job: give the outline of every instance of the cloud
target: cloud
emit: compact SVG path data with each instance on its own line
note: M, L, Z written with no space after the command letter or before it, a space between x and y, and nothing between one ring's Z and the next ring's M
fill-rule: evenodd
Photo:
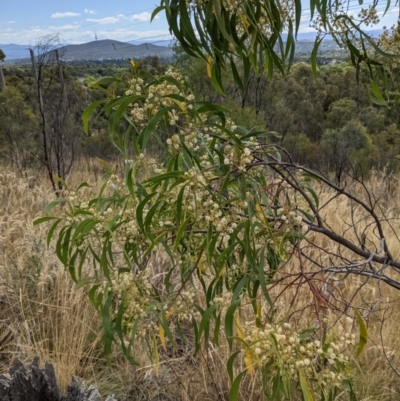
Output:
M58 18L73 17L81 15L80 13L68 12L66 12L62 13L58 12L51 15L51 18Z
M80 28L80 25L76 25L76 23L72 24L67 24L60 26L50 26L47 28L50 32L48 33L57 32L57 31L60 32ZM36 27L36 29L40 29L40 27ZM46 29L45 27L44 29Z
M84 11L85 14L93 14L91 15L98 13L94 10L92 10L85 8Z
M317 33L316 29L312 27L308 26L300 26L299 28L299 32L302 33L308 33L312 32L313 33Z
M90 22L98 23L103 25L104 24L113 24L119 22L121 18L121 16L116 16L118 17L106 17L101 19L97 19L87 18L86 20Z
M11 43L27 45L35 45L38 38L46 35L60 33L60 39L62 43L77 44L89 42L94 40L95 34L94 29L77 29L80 27L72 24L68 24L61 26L46 26L48 27L35 26L27 29L9 32L0 31L0 43ZM171 36L168 29L162 30L149 30L139 31L129 28L123 28L110 30L106 29L102 30L97 30L97 35L99 39L110 39L122 41L141 40L149 42L160 40L170 40Z
M140 14L134 14L130 19L133 21L141 21L146 22L151 20L151 14L148 12L143 12ZM158 15L157 17L156 15L155 19L159 19Z

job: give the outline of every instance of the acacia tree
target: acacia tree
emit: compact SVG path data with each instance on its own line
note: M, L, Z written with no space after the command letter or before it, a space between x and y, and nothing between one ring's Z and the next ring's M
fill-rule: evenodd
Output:
M52 202L47 209L48 214L58 204L64 205L60 213L38 219L35 224L52 221L47 243L56 235L56 253L77 285L89 285L89 297L103 319L105 352L109 353L114 342L119 344L131 363L135 365L135 343L146 343L158 372L161 359L168 346L176 347L178 338L188 341L194 336L194 354L210 344L230 349L226 365L231 384L229 401L238 400L241 380L247 375L258 382L267 398L277 400L294 398L332 400L342 391L355 398L348 366L352 352L359 356L369 336L364 318L376 307L372 304L358 313L354 296L349 301L344 297L340 284L351 275L377 280L398 289L400 262L394 258L386 238L394 226L361 182L356 197L353 190L337 186L321 175L293 163L289 155L282 161L284 150L270 143L270 133L239 127L227 117L224 107L196 100L183 74L170 68L163 77L141 72L133 61L131 77L126 81L107 78L97 84L125 85L125 95L97 101L84 112L83 119L86 131L90 113L100 106L110 120L110 137L125 157L125 170L122 175L112 172L98 195L88 199L81 190L89 185L84 183L76 189L65 189L65 197ZM264 60L269 71L276 67L283 72L292 58L301 12L301 2L287 3L251 1L246 2L163 0L155 13L165 10L171 30L187 53L208 60L207 70L217 90L223 93L221 70L228 62L238 85L244 85L251 68L256 70L260 59ZM338 22L340 37L351 50L354 63L364 62L374 64L350 42L352 33L343 30L347 25L360 35L362 47L369 39L348 16L338 14L338 6L323 0L311 3L312 14L318 11L322 27L331 27L332 19ZM352 210L352 230L332 225L325 208L340 198ZM155 160L146 151L153 140L163 146L162 135L167 137L164 160ZM330 310L349 319L343 323L344 333L337 333ZM278 306L283 294L289 294L290 304L281 312ZM355 352L350 349L355 342L354 321L359 325L358 347ZM328 196L320 200L314 187L324 187ZM287 43L283 45L282 32L287 28L290 34ZM236 67L238 58L243 65L242 77ZM129 128L125 133L121 131L127 121Z

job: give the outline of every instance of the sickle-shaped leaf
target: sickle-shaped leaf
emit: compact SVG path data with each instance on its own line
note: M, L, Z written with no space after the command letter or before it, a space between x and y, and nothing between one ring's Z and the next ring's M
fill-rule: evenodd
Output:
M360 333L359 341L356 354L357 358L360 355L366 345L368 341L368 329L365 321L357 309L355 309L355 313L359 327Z
M229 401L238 401L239 397L239 389L240 383L244 375L247 371L248 370L244 370L236 377L231 387L229 394Z

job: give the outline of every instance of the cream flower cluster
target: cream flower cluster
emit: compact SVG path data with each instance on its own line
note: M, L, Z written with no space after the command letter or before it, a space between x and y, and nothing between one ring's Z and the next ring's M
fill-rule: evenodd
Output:
M191 103L194 99L193 95L189 93L187 86L187 80L182 74L171 67L167 71L163 79L153 81L151 84L147 84L142 78L135 76L128 81L128 88L125 93L126 96L141 96L142 100L137 100L131 107L130 112L131 120L141 128L145 126L148 119L163 108L168 107L172 107L175 109L168 113L169 125L175 125L179 118L179 112L193 108ZM186 100L182 102L178 101L173 96L179 96Z
M146 322L146 317L148 317L148 308L151 303L151 293L152 287L148 275L148 270L135 275L131 272L113 273L111 277L111 288L118 301L115 304L117 309L123 297L124 299L124 307L123 324L129 334L136 319L141 321L139 328L138 334L142 336L146 335L147 332L153 328L152 322ZM118 310L116 309L113 313L117 314Z
M229 291L223 291L223 293L213 299L213 303L219 303L222 308L228 308L231 304L233 293Z
M277 209L277 216L285 225L290 226L297 230L303 234L306 234L308 230L308 225L304 223L303 222L303 218L297 208L294 211L292 207L284 207L286 208L281 208Z
M224 147L224 153L225 157L224 162L226 164L232 164L236 165L239 171L244 171L246 170L246 166L252 162L253 161L253 157L250 149L246 147L239 155L232 146L228 145Z
M301 337L292 327L290 323L278 324L268 324L263 328L257 328L253 322L246 322L244 329L244 339L247 345L244 351L247 356L252 362L252 364L261 368L268 363L272 362L270 369L281 369L290 377L296 381L299 369L303 370L307 376L323 386L339 386L346 372L346 368L350 358L347 355L349 346L354 344L354 336L350 334L343 335L343 341L336 342L332 340L323 344L318 340L310 338L301 339Z
M283 222L286 231L290 231L293 230L305 234L308 232L309 227L304 221L301 211L309 213L310 211L310 207L304 197L300 195L280 176L273 181L274 185L281 190L281 207L276 208L276 215L277 219L275 225L276 228L281 227ZM305 178L302 171L296 171L294 178L296 179L300 186L307 184L307 178ZM286 201L290 198L290 202Z
M176 319L180 322L190 322L193 318L193 317L198 315L197 311L194 306L194 301L196 294L195 290L192 288L188 288L181 291L170 306L166 308L165 313L168 320Z

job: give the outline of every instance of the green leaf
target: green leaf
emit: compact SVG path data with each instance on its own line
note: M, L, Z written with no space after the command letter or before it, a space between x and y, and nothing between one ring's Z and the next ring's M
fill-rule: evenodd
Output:
M311 56L311 63L312 71L315 79L317 76L317 57L318 49L322 41L322 38L319 38L319 36L316 37L315 41Z
M92 286L88 293L88 296L90 301L97 311L100 311L100 305L97 301L99 300L95 297L97 290L102 286L99 284L95 284L97 285Z
M104 344L104 351L107 359L111 353L112 348L112 344L114 340L114 330L112 326L110 314L110 309L112 305L113 298L113 294L110 294L107 300L102 309L101 313L104 332L102 340Z
M167 9L166 8L165 6L160 6L156 8L155 8L151 15L151 23L153 20L157 15L159 13L163 10Z
M189 217L183 222L178 231L174 242L174 251L176 251L178 249L179 243L181 239L185 232L186 227L191 220L191 217Z
M295 36L297 40L297 34L300 26L302 9L302 5L301 0L295 0L295 17L296 21L295 30Z
M186 185L183 185L178 195L177 202L177 207L176 224L178 225L180 224L182 212L183 198L184 192L186 188Z
M242 351L237 351L231 355L228 360L227 365L227 369L231 384L234 380L233 377L233 366L235 359L241 352Z
M213 313L215 310L219 305L220 304L216 303L212 305L206 310L202 316L202 319L200 323L198 333L198 337L199 341L201 340L201 336L203 332L207 326L210 322L210 318Z
M233 334L234 320L234 315L237 308L240 304L241 300L239 299L235 301L228 307L225 317L225 333L230 349L232 348L234 333Z
M232 73L235 81L241 91L244 91L244 85L241 79L236 66L233 60L233 59L230 60Z
M388 106L388 102L384 100L381 100L375 97L369 93L369 97L372 102L378 105L383 106Z
M211 103L212 102L198 102L195 104L202 105L197 110L198 113L217 113L215 112L229 113L230 111L231 110L223 106Z
M102 89L101 86L103 85L107 85L112 83L117 84L121 83L121 79L117 78L109 77L105 77L107 78L103 78L91 84L92 87L96 87Z
M271 308L273 307L273 303L269 295L267 287L265 278L264 263L265 262L264 257L265 248L262 248L259 258L259 280L261 287L264 296Z
M148 141L155 130L156 127L162 118L163 117L169 113L167 112L174 109L171 107L165 107L158 111L149 121L146 126L142 131L139 136L138 141L139 146L140 145L141 149L145 148Z
M170 342L173 346L175 348L176 346L171 332L169 328L167 320L165 316L164 310L162 308L160 315L160 323L163 329L165 334Z
M239 397L239 391L240 383L244 375L247 371L247 369L243 371L235 378L235 379L231 387L229 394L229 401L238 401Z
M214 336L214 343L218 346L216 347L220 347L219 340L219 335L221 323L221 311L217 316L216 321L215 319Z
M380 91L377 83L375 79L372 83L372 90L373 96L370 94L369 93L370 98L374 103L379 105L386 106L388 105L388 103L383 97Z
M65 201L65 198L59 198L51 202L45 207L44 214L49 214L54 207L61 203Z
M35 220L34 219L33 225L38 225L45 222L52 220L57 219L57 217L48 216L46 217L42 217Z
M84 234L84 228L89 224L95 221L91 219L85 219L87 220L83 220L75 229L74 234L72 237L71 243L72 242L73 244L81 233L82 231ZM96 222L97 224L97 221Z
M368 329L365 321L362 316L358 311L359 310L355 309L355 313L359 327L360 333L359 341L356 354L357 358L360 355L366 345L368 341Z
M221 73L219 64L213 63L212 67L212 71L211 76L212 82L215 88L221 95L225 95L225 93L223 87Z
M145 229L146 232L148 237L151 237L151 226L153 218L161 202L159 201L157 201L148 212L145 219L144 223Z
M88 125L89 123L89 118L91 114L98 106L107 102L107 100L98 100L89 105L85 110L82 115L82 118L84 129L85 134L88 135L89 131Z
M317 195L312 187L308 185L305 185L305 189L310 193L313 198L317 209L319 208L319 199Z
M151 198L155 196L156 194L156 192L154 192L145 197L145 198L138 206L136 210L136 218L139 226L142 232L145 234L145 230L143 216L143 211L145 206L150 202Z
M61 221L61 219L58 219L57 221L53 223L53 224L49 230L48 234L47 235L47 247L49 247L53 234L58 225Z
M134 95L136 96L131 96L122 98L120 103L116 109L115 112L112 117L111 124L111 131L113 132L115 131L119 121L126 110L131 104L136 102L139 100L144 100L145 98L146 97L142 96Z

